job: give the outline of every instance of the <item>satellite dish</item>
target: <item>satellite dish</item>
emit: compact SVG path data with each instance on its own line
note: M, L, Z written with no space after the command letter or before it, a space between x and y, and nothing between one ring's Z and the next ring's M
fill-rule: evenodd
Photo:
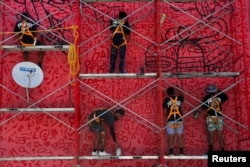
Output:
M40 67L36 64L31 62L27 62L27 61L25 62L21 62L15 65L12 71L12 76L16 83L21 86L27 88L34 88L38 86L42 83L44 77L43 72Z

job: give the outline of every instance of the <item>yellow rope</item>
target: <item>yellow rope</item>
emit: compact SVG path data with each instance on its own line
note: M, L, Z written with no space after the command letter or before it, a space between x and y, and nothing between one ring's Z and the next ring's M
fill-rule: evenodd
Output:
M73 29L74 33L75 40L73 44L70 44L68 54L68 63L70 67L70 78L74 78L78 73L80 69L79 58L79 52L77 48L75 43L76 43L79 36L79 34L77 30L79 28L75 25L74 24L71 28Z
M70 67L70 78L74 78L78 73L80 69L79 56L79 51L76 46L77 38L78 40L79 35L78 30L77 32L78 27L77 25L73 25L69 27L60 28L48 29L44 30L30 31L31 32L39 32L54 31L61 30L72 29L73 31L73 35L75 38L75 39L74 43L70 44L68 54L68 63ZM0 34L15 34L16 32L0 32ZM21 33L22 32L17 32L19 33Z

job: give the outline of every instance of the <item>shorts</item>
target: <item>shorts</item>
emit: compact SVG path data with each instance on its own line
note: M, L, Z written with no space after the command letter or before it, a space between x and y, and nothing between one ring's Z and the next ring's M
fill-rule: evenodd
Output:
M94 120L88 124L89 127L91 131L95 132L99 132L104 131L104 127L103 127L102 123L98 122ZM89 121L93 119L93 113L89 115L88 120Z
M20 42L21 42L21 45L23 41L24 45L33 45L35 40L34 39L32 36L24 35L23 36ZM42 45L42 42L36 39L35 45L37 45L35 46L39 45L37 46Z
M207 116L206 122L207 126L207 130L209 131L213 131L217 130L222 131L223 129L224 122L222 116L209 116L208 118Z
M183 122L178 121L180 122L170 121L168 123L167 121L167 126L166 130L167 134L173 134L177 133L178 134L182 134L183 132L184 127Z

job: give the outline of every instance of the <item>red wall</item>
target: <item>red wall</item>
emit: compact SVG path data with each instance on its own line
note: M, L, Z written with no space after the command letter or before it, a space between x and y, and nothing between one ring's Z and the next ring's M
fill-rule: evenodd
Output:
M12 32L19 13L26 11L36 20L40 20L40 37L47 46L60 43L69 44L74 42L73 31L62 29L72 25L78 25L79 29L80 63L80 73L105 73L109 72L110 37L111 33L108 28L110 19L116 16L120 10L126 11L129 15L128 19L131 25L132 32L128 40L126 59L126 73L138 73L140 67L144 66L146 72L153 72L157 71L156 57L153 55L156 41L161 41L160 53L163 72L241 72L240 77L194 78L165 78L161 81L156 79L143 78L139 79L124 78L116 79L99 78L93 79L79 79L80 111L80 123L78 131L80 139L79 148L80 156L87 156L91 153L94 137L87 127L86 122L87 115L97 107L122 107L126 109L126 117L116 124L117 138L123 149L123 155L159 155L161 149L167 154L167 143L164 126L160 124L161 100L165 95L165 89L169 86L178 85L185 95L184 113L191 111L198 105L205 94L205 87L210 83L215 83L221 90L225 90L229 97L229 101L224 104L224 113L229 117L225 119L226 126L224 131L226 143L226 150L250 150L249 133L242 125L249 126L250 122L249 107L247 101L249 80L248 67L249 57L247 23L247 13L245 1L238 0L230 5L230 1L214 2L159 3L157 7L153 2L115 3L94 3L82 4L80 8L80 18L77 14L78 8L76 4L71 1L57 1L39 2L14 0L1 2L1 33L1 45L8 45L17 44L13 38L6 40L13 35L5 32ZM0 157L39 156L72 156L76 153L74 149L75 139L75 113L58 112L48 113L42 112L36 113L18 112L0 112ZM7 52L1 51L0 86L1 96L0 104L1 108L23 108L35 105L40 108L67 108L76 106L75 84L69 84L69 68L67 56L67 52L46 52L43 65L44 80L40 86L29 90L29 100L27 100L26 90L15 83L11 76L12 68L23 59L20 52ZM196 121L191 114L185 117L185 130L184 134L185 146L185 154L190 155L203 155L207 149L206 129L203 115ZM86 166L153 166L159 163L159 160L80 160L79 165ZM45 166L49 167L55 166L66 167L74 165L74 160L44 160L42 161L0 161L0 166ZM166 160L167 166L207 166L206 160ZM107 140L107 151L114 154L114 144L109 134ZM157 28L155 19L161 17L162 13L166 14L166 18L160 29ZM36 51L29 61L37 62ZM56 29L53 33L44 30L52 27ZM160 133L150 123L161 129ZM217 141L214 149L220 149ZM187 27L189 31L183 32L183 27ZM162 92L158 90L162 81ZM204 22L198 24L199 20ZM162 93L163 97L159 97Z

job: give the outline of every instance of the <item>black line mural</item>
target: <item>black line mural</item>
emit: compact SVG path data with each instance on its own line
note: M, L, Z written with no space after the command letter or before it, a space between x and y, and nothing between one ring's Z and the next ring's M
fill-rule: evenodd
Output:
M180 3L172 5L168 12L169 18L167 14L168 24L163 27L167 27L164 32L162 30L162 40L160 58L161 56L161 67L163 71L167 72L219 72L228 71L233 68L233 65L240 55L236 56L233 52L233 48L237 45L237 41L231 37L232 31L229 22L231 18L233 10L233 5L224 5L230 2L221 2L221 3L213 1L214 2L190 2L188 6L185 2L185 9ZM146 52L145 63L148 71L157 71L159 64L157 64L157 58L154 54L157 46L151 45Z
M46 1L26 0L14 0L15 3L20 4L20 8L16 10L21 13L24 12L28 13L38 26L41 32L37 35L41 36L43 43L47 44L56 45L70 43L70 41L68 40L72 33L72 32L73 31L64 29L65 28L65 24L69 25L70 20L73 20L72 17L73 6L75 2L71 0L50 0ZM19 14L17 14L17 18L20 18ZM46 30L50 29L50 31Z

